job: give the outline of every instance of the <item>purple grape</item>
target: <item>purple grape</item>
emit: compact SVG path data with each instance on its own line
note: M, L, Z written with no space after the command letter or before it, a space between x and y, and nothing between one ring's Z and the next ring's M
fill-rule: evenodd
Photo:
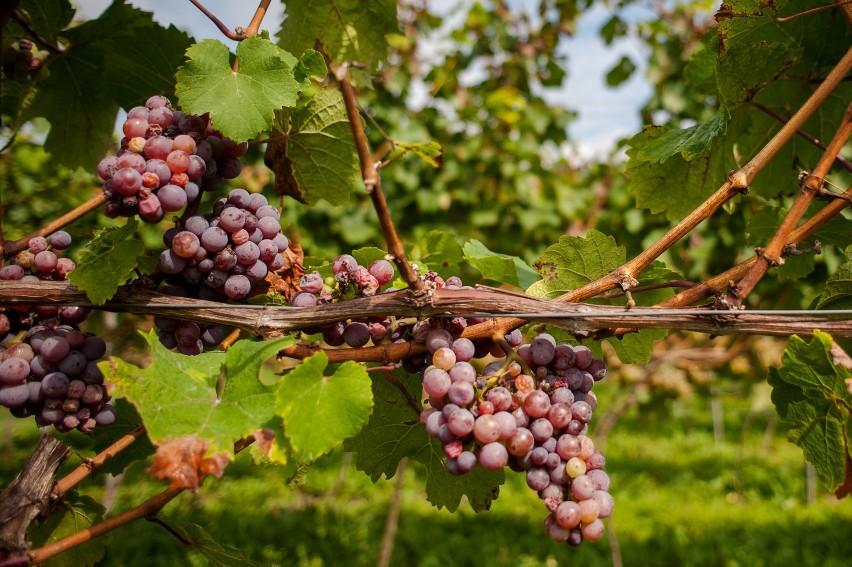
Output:
M232 299L242 299L246 297L251 290L251 282L248 277L241 275L231 275L225 282L223 288L226 295Z
M343 334L344 342L349 346L355 348L363 347L365 345L370 341L370 333L368 325L365 323L356 321L346 325Z

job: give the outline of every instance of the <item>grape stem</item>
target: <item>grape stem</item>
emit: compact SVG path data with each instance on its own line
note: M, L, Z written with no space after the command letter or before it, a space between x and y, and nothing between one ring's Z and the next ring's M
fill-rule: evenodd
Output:
M761 103L755 101L751 101L751 104L763 112L774 118L781 123L784 124L788 121L783 116ZM796 133L803 138L820 149L824 151L828 148L822 142L807 132L799 128ZM841 155L837 155L834 160L845 169L850 172L852 172L852 163Z
M114 443L99 453L94 457L86 460L70 473L57 482L52 489L51 498L56 499L62 498L66 493L83 480L103 466L106 462L117 455L132 444L140 437L145 434L145 429L141 424L119 439Z
M771 267L783 264L781 253L788 243L792 231L823 186L825 177L836 157L852 133L852 103L845 110L843 119L834 136L813 171L804 180L799 194L767 246L757 254L757 259L743 278L736 285L735 290L728 293L728 300L738 307Z
M32 28L26 20L17 10L13 10L10 16L40 47L53 54L58 55L65 55L65 50L61 49L41 36L34 30Z
M151 519L168 503L186 490L180 487L169 487L141 504L117 516L110 518L92 526L37 549L29 551L27 555L31 564L39 564L66 551L129 523L142 518ZM234 444L234 454L243 450L254 442L254 437L250 436L240 440ZM0 563L0 567L4 567L4 563Z
M335 72L346 110L359 158L363 182L375 208L381 228L385 238L389 252L398 268L403 279L411 289L417 292L425 291L425 285L406 258L404 247L397 233L390 214L376 166L371 153L362 122L354 89L350 81L348 65L342 65Z
M209 19L213 22L216 26L227 38L238 42L241 38L235 32L231 30L211 12L207 8L203 6L199 0L188 0L197 8Z
M750 183L767 164L796 134L842 81L852 68L852 47L845 54L810 97L755 156L739 170L732 172L716 192L641 253L605 276L560 296L557 301L568 303L584 301L618 287L626 290L632 280L661 255L673 246L702 222L710 217L723 205L737 195L746 192ZM479 336L496 331L504 334L525 323L524 319L504 319L498 323L492 320L467 328L462 336ZM850 9L844 6L848 17Z
M2 252L5 257L10 257L27 248L31 239L35 237L49 235L75 222L87 214L100 208L107 201L102 192L99 190L97 195L76 208L44 226L44 227L22 238L12 242L5 243Z

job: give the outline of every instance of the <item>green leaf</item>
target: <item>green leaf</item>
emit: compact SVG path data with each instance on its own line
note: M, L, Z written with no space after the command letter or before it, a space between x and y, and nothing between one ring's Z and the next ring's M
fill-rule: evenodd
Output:
M384 259L388 252L376 247L364 247L356 250L353 250L352 255L361 266L369 267L371 263L380 259Z
M668 128L648 127L628 141L630 148L626 151L629 158L625 171L630 180L630 187L636 196L637 207L649 209L653 213L663 212L669 221L679 220L692 211L724 183L730 170L737 169L737 164L726 140L735 136L739 129L732 129L730 121L726 130L714 130L712 125L721 126L721 114L716 119L689 132L677 131L673 135ZM703 154L697 155L703 145L710 142L710 146ZM646 161L650 159L662 159L666 154L671 155L662 161ZM680 152L684 152L693 159L686 160ZM645 159L638 156L643 150ZM725 131L725 137L719 134Z
M119 105L115 103L104 83L104 71L103 66L104 52L100 47L89 45L72 45L65 56L57 59L49 65L50 73L48 78L41 82L29 106L24 110L22 120L29 120L40 116L46 118L52 125L43 146L56 161L71 168L81 167L92 168L103 156L105 151L112 143L112 133Z
M631 58L625 55L606 73L605 79L608 86L612 87L616 87L629 80L635 71L636 67Z
M852 244L845 249L846 260L826 282L817 307L819 309L829 308L830 309L852 309Z
M481 467L459 476L451 475L446 469L442 444L436 439L429 437L429 451L419 454L415 458L425 465L427 478L426 485L427 500L439 509L444 508L451 512L455 512L459 507L462 494L466 497L472 509L478 512L489 509L492 501L499 496L499 486L505 482L505 474L503 470L497 471L489 471Z
M27 537L33 549L45 546L82 531L101 521L105 512L105 507L89 496L80 495L73 491L66 494L47 519L39 523L35 523L27 533ZM65 550L60 556L42 563L46 567L95 565L104 557L106 548L111 542L112 534L107 533L104 537L94 538Z
M632 157L640 161L652 163L662 163L674 155L679 154L687 161L700 157L710 150L714 139L725 134L728 121L730 116L725 108L720 108L711 120L685 129L667 129L652 140L638 147Z
M132 35L111 36L104 61L111 87L109 91L114 100L127 109L133 106L142 104L153 94L160 94L174 101L175 83L175 71L183 62L185 53L192 43L192 38L184 32L173 26L164 27L151 20L149 25L132 28Z
M178 535L182 543L198 551L207 561L208 567L231 567L237 565L244 567L260 567L267 564L253 561L243 550L222 544L204 528L196 524L158 513L157 519L168 527L171 532Z
M654 344L667 336L668 331L661 329L644 329L634 333L625 334L623 337L618 338L612 337L605 339L612 345L614 350L622 363L629 364L646 364L650 362Z
M79 253L80 260L75 268L69 275L69 279L74 286L85 292L91 301L96 304L103 304L114 295L118 288L128 280L137 266L137 257L144 253L144 245L136 234L138 223L134 217L128 219L124 226L107 228L96 233L95 238L87 244L86 248Z
M388 155L388 159L395 159L403 156L408 153L412 153L419 157L428 165L435 168L440 167L443 161L443 150L439 143L433 140L428 142L418 143L405 143L394 141L394 148Z
M463 245L464 259L482 273L486 279L509 284L523 289L527 289L540 279L538 274L520 258L491 251L480 241L473 239Z
M784 72L801 54L801 50L791 45L789 41L769 43L764 41L756 43L735 42L718 57L717 64L717 87L726 107L730 109L754 97L755 93L769 84Z
M384 476L388 480L395 475L399 461L406 457L413 457L424 450L428 443L428 435L418 419L421 407L419 400L422 390L419 378L415 375L409 375L400 369L390 374L372 381L374 404L373 410L368 422L357 435L345 441L344 449L355 453L355 467L367 475L375 482Z
M74 15L75 11L68 0L42 0L38 2L28 2L22 7L29 18L29 25L38 35L54 44L58 43L59 32L65 28L71 21Z
M367 2L356 0L313 0L309 2L286 1L285 19L278 35L280 46L293 53L301 53L314 47L319 40L324 50L334 63L357 62L369 64L371 70L386 58L387 50L386 35L397 31L398 27L395 0L374 0Z
M276 393L276 409L284 419L285 431L294 452L302 461L311 461L343 443L344 439L356 434L368 421L373 405L371 381L364 367L355 362L349 361L339 366L331 376L325 376L324 372L328 364L328 357L321 352L306 359L282 378Z
M322 198L334 205L346 203L354 192L364 187L360 175L360 167L350 126L341 95L336 89L325 88L318 91L305 107L279 113L279 126L274 133L266 155L267 163L276 175L276 192L288 195L312 205Z
M357 436L346 441L344 449L356 452L355 466L376 481L383 476L393 478L401 458L408 457L425 465L427 478L426 488L429 501L438 508L446 507L450 511L456 511L465 495L472 508L477 511L487 509L497 496L499 486L505 479L503 471L493 472L478 468L465 475L452 477L446 470L440 442L429 437L419 420L421 406L419 400L422 390L419 377L397 370L385 378L372 381L375 405L368 423Z
M419 261L431 269L443 274L457 275L459 271L459 265L464 259L463 249L452 233L445 230L433 229L424 235L418 243L420 254Z
M311 79L315 79L320 80L325 77L328 71L325 61L320 53L312 49L307 49L302 56L294 66L294 77L300 85L300 91L310 86Z
M549 247L545 252L534 264L535 269L541 274L542 279L526 289L528 294L540 297L553 298L580 287L605 275L626 261L626 248L617 246L614 238L591 228L585 237L562 236L557 243Z
M832 351L834 344L832 336L815 330L813 339L808 343L796 336L791 337L782 358L782 368L771 370L769 381L773 388L772 400L780 417L792 425L788 438L803 449L806 459L814 465L823 481L833 490L839 490L846 482L845 491L852 489L849 485L852 473L847 467L852 466L852 420L849 415L852 404L852 396L845 381L852 378L852 369L834 363L835 357Z
M188 62L177 72L177 85L176 92L183 110L194 115L209 112L213 125L225 135L237 141L244 141L252 138L272 127L275 110L296 105L298 86L291 67L281 56L278 49L267 40L257 37L250 37L237 45L238 70L233 71L228 47L216 40L206 40L187 49Z
M151 348L153 361L144 370L114 357L99 365L108 380L116 385L120 393L133 403L143 418L150 439L155 443L182 436L195 434L211 443L211 451L232 450L233 443L266 423L274 414L274 388L263 385L258 378L258 370L265 359L292 342L290 337L265 342L237 341L227 352L210 352L195 356L186 356L166 350L153 331L145 336ZM217 386L223 391L217 395Z

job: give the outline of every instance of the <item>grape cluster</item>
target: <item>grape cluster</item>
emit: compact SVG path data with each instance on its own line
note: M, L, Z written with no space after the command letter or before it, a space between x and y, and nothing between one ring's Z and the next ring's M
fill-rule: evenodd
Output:
M108 404L110 397L104 386L104 378L96 363L105 353L106 343L94 335L82 333L75 325L62 324L51 327L43 324L32 326L21 341L15 334L7 334L0 351L0 404L10 409L16 417L34 416L40 426L52 425L61 432L77 429L88 434L97 426L105 426L114 423L116 415L114 407Z
M333 278L325 280L318 271L307 273L301 278L299 286L300 291L291 298L290 303L292 307L310 307L352 297L369 297L381 292L381 287L391 282L395 274L394 267L388 260L380 259L373 262L367 267L361 266L354 257L348 254L343 254L336 257L332 264ZM379 344L388 334L392 322L389 316L377 316L368 318L333 323L318 329L309 329L309 331L321 331L325 342L331 346L341 346L345 344L354 348L364 347L372 340L374 344Z
M227 298L238 300L248 297L256 284L264 280L268 272L280 269L285 264L282 254L289 246L289 241L281 231L279 210L269 204L261 193L250 194L244 189L233 189L228 196L215 202L212 214L190 216L181 227L176 227L164 233L164 241L168 248L160 254L158 265L162 273L190 282L196 282L207 288L206 298L214 299L224 294Z
M422 382L429 404L421 413L421 421L430 435L440 440L447 458L445 467L453 474L465 474L477 466L490 470L499 470L506 466L525 473L527 485L543 499L550 513L545 520L545 528L552 540L577 545L584 540L595 541L603 535L604 527L601 521L612 513L614 502L609 492L609 477L604 471L605 459L587 435L588 425L598 400L591 390L595 382L606 375L606 363L593 357L586 347L560 343L547 333L538 334L531 342L517 347L517 356L493 362L480 374L470 362L475 356L475 346L468 338L454 338L446 329L433 329L426 337L426 346L431 355L431 365L422 372Z
M98 425L109 425L115 421L115 410L108 402L110 398L104 387L104 378L96 363L105 353L106 345L102 339L80 331L78 326L88 317L89 310L72 306L38 306L30 310L29 306L21 306L0 314L0 405L7 407L17 417L34 416L39 426L52 425L59 431L78 430L89 433ZM0 269L0 280L28 281L42 279L62 279L75 267L73 262L59 254L71 244L71 237L60 230L48 238L36 237L31 239L26 250L19 253L12 263Z
M63 280L76 266L72 260L62 256L62 251L71 245L71 237L67 232L57 231L47 238L39 236L29 240L27 248L18 253L11 263L0 269L0 280ZM56 307L44 307L38 309L56 311Z
M33 78L44 78L44 62L49 53L45 51L35 50L33 42L25 38L18 39L10 38L3 38L0 48L3 76L10 79Z
M169 100L162 96L152 96L145 103L130 110L122 127L124 135L117 156L106 156L98 165L97 173L104 182L103 191L108 200L104 213L111 217L139 215L142 220L152 223L160 221L166 213L180 211L190 202L196 199L202 190L212 190L218 187L223 178L230 179L237 177L242 169L238 158L247 150L247 143L237 144L213 129L208 116L188 115L173 109Z

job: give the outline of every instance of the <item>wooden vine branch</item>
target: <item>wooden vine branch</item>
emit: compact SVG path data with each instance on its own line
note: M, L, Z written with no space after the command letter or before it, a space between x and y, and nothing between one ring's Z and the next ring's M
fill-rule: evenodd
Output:
M121 514L66 537L50 544L29 552L28 556L31 564L39 564L66 551L111 531L130 522L156 514L169 502L185 490L181 488L175 488L169 487L140 505Z
M779 335L810 334L815 327L844 337L852 333L852 320L829 320L823 317L798 317L791 320L745 312L732 317L726 312L708 312L702 315L673 313L663 316L652 308L633 308L628 312L623 307L582 304L543 299L495 289L459 290L436 289L432 292L428 302L414 303L406 290L305 308L283 308L227 304L171 296L129 285L120 288L113 300L102 307L108 310L171 316L244 329L267 339L304 328L350 319L392 314L398 317L429 317L447 314L479 313L524 315L526 319L532 319L565 328L577 334L622 327L683 329L717 335L735 333ZM87 296L66 281L44 282L0 281L0 305L67 304L89 303ZM419 352L423 345L400 343L360 349L331 349L327 351L331 360L392 361ZM483 330L475 335L465 331L464 335L473 338L489 337L500 332L499 327L477 326ZM313 353L318 349L299 347L285 352L301 358Z
M192 4L208 18L220 31L224 35L229 39L236 41L240 39L238 35L227 27L224 23L204 6L203 6L199 0L189 0Z
M49 223L40 229L33 232L22 238L12 242L6 242L1 254L9 257L27 248L30 239L39 236L47 236L77 221L84 216L101 207L107 201L102 191L98 190L98 194L79 206Z
M96 471L109 460L131 445L141 436L145 434L145 428L140 425L105 449L92 458L86 460L70 473L58 481L53 488L51 496L57 499L61 498L70 490L80 482Z
M758 258L746 274L729 293L733 304L740 305L766 273L769 268L784 263L781 254L793 229L824 185L824 179L836 157L852 133L852 103L846 109L841 123L813 172L809 174L803 182L798 196L767 246L758 252Z
M724 272L674 296L667 300L660 303L656 307L667 308L679 308L688 306L713 296L725 289L730 283L738 280L744 276L759 259L756 255ZM827 222L847 206L849 202L839 199L830 202L817 213L800 226L791 232L787 244L799 244L812 235ZM852 197L852 187L843 194Z
M344 65L335 70L335 77L339 84L359 159L363 181L376 211L381 228L387 244L388 251L400 272L403 279L411 289L417 292L424 290L425 285L406 258L404 246L397 233L391 217L381 184L381 180L373 160L361 118L354 89L350 80L348 66Z
M577 302L592 298L618 287L627 290L634 286L638 275L654 261L702 222L714 214L716 210L736 195L746 191L755 177L780 150L804 125L813 114L843 80L852 68L852 46L803 105L752 159L740 169L731 173L725 183L712 195L649 247L628 262L603 277L557 298L561 302ZM475 335L485 332L506 332L525 323L524 319L502 319L499 323L488 321L466 329L464 336Z
M68 457L71 451L60 441L49 435L42 435L37 446L19 474L0 495L0 560L5 560L12 556L23 554L28 548L26 540L26 532L31 522L48 508L55 473Z

